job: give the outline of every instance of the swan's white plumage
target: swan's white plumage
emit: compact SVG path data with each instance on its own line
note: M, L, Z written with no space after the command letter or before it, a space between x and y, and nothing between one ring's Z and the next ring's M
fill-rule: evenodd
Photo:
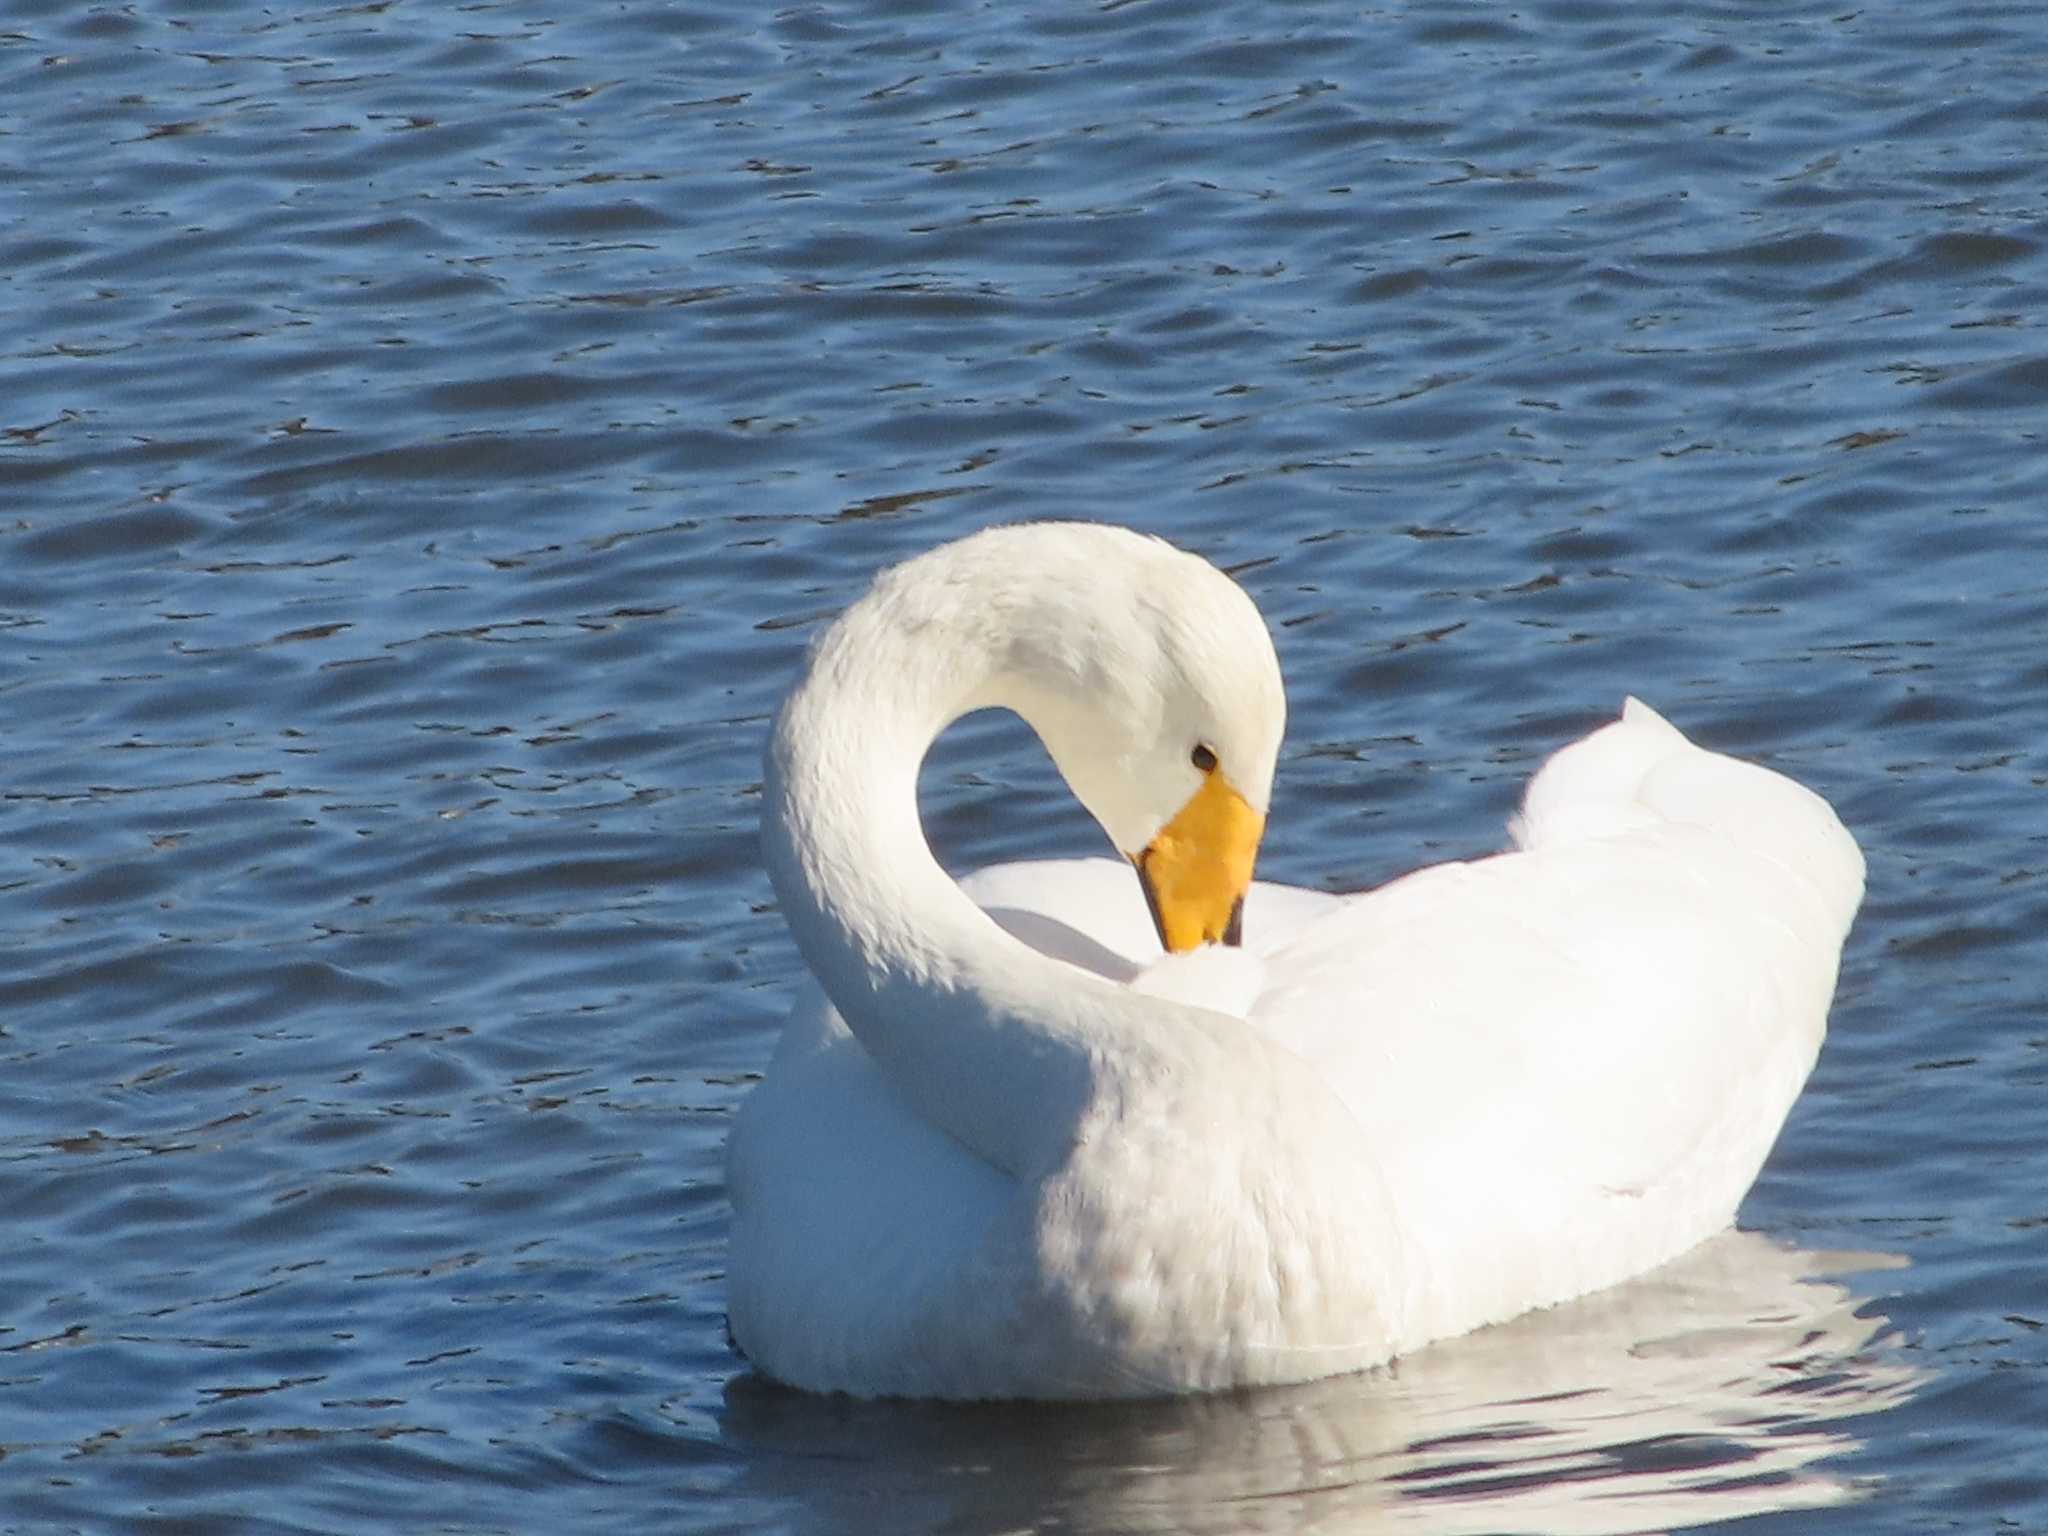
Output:
M768 767L765 843L781 903L815 976L732 1136L730 1316L735 1338L761 1370L796 1385L866 1394L1071 1397L1156 1394L1298 1380L1369 1366L1422 1343L1615 1283L1680 1253L1731 1221L1818 1052L1843 937L1862 894L1862 857L1825 802L1778 774L1702 750L1643 704L1552 758L1531 784L1507 854L1427 870L1347 898L1258 883L1245 906L1245 949L1164 957L1129 866L1107 859L997 866L954 886L933 863L916 821L915 768L932 736L960 712L996 703L1025 713L1114 842L1140 848L1195 787L1187 743L1209 741L1257 807L1266 805L1282 712L1269 638L1243 593L1203 562L1117 529L1048 525L991 531L899 566L822 636L779 719Z

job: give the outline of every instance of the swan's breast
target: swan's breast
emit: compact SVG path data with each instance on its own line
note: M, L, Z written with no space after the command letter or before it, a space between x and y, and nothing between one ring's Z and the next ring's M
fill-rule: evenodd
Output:
M1402 1334L1413 1265L1403 1265L1390 1200L1347 1110L1304 1063L1221 1018L1207 1036L1185 1039L1142 1080L1110 1083L1090 1112L1070 1157L1032 1195L1033 1249L1039 1304L1069 1337L1074 1355L1103 1361L1118 1377L1098 1390L1176 1392L1305 1379L1382 1362Z

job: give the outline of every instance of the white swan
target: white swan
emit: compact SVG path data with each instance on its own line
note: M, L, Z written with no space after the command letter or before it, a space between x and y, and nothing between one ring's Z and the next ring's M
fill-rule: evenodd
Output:
M1119 528L1057 524L991 529L891 569L817 639L773 729L764 788L764 847L781 908L822 991L798 1002L768 1075L743 1106L730 1145L729 1326L758 1370L795 1386L868 1395L1070 1398L1159 1395L1301 1380L1372 1366L1419 1345L1607 1286L1672 1258L1730 1222L1815 1059L1864 864L1826 802L1778 774L1699 749L1643 704L1553 757L1531 784L1507 854L1430 868L1352 897L1249 883L1284 723L1282 684L1268 633L1248 596L1202 560ZM935 734L964 712L1009 707L1032 724L1075 794L1140 872L1110 859L999 866L955 885L929 854L915 804L918 766Z

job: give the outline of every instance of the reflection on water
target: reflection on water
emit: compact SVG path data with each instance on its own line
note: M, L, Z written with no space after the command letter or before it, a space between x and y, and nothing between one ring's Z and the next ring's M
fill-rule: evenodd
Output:
M879 1510L902 1511L906 1528L1162 1531L1374 1530L1624 1532L1841 1503L1863 1486L1821 1463L1857 1446L1855 1420L1905 1401L1920 1379L1847 1283L1815 1277L1896 1265L1892 1258L1807 1252L1731 1231L1643 1281L1423 1351L1382 1371L1279 1390L1153 1404L940 1406L809 1398L745 1376L729 1385L721 1429L742 1455L748 1494L788 1508L792 1526L824 1532L868 1527Z

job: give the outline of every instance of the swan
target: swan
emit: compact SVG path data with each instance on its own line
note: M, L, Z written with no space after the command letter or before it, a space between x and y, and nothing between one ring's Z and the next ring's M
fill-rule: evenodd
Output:
M1342 896L1253 881L1285 720L1282 678L1266 624L1243 589L1198 556L1112 525L1050 523L989 529L897 564L816 637L770 731L763 788L763 849L776 897L812 978L729 1138L728 1328L756 1370L793 1387L873 1397L1088 1399L1166 1396L1301 1381L1368 1368L1435 1341L1604 1288L1668 1261L1730 1224L1815 1060L1864 872L1859 849L1823 799L1775 772L1702 749L1641 702L1548 760L1530 784L1504 851ZM961 714L993 706L1022 715L1121 857L998 865L955 883L929 852L916 804L918 766L936 735Z

